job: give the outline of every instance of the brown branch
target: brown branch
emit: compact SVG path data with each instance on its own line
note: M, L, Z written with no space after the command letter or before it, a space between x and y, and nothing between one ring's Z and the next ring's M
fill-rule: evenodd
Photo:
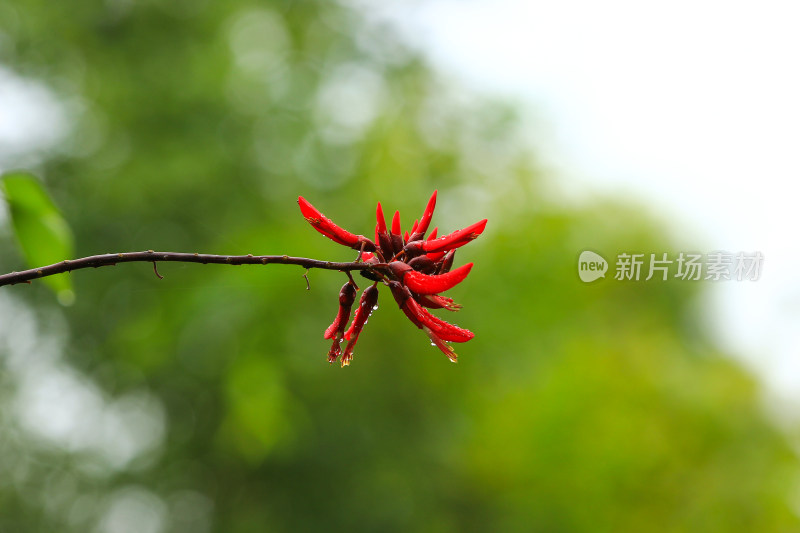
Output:
M256 265L279 264L300 266L308 270L314 268L347 272L358 270L381 270L387 266L382 263L347 262L334 262L282 255L255 256L250 254L246 255L220 255L189 253L160 252L148 251L97 255L71 260L66 260L59 263L32 269L0 275L0 286L22 283L48 276L86 268L95 268L129 262L149 262L154 264L158 262L178 262L210 264L245 265L249 264Z

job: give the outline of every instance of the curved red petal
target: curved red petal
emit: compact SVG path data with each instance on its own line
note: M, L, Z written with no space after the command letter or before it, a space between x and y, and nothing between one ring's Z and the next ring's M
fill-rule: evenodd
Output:
M401 235L401 231L400 216L399 211L396 211L393 216L392 223L391 233L394 235Z
M415 294L413 296L420 305L433 309L443 308L452 311L457 311L463 307L459 304L455 303L453 299L451 298L439 295L431 295Z
M437 195L438 190L435 190L429 200L427 204L424 212L419 224L416 229L416 233L424 235L428 228L431 221L433 212L435 208Z
M448 273L437 275L428 275L412 270L405 273L402 281L411 291L420 294L437 294L448 290L464 280L471 270L473 263L468 263Z
M338 226L325 216L309 202L300 195L298 202L301 212L307 221L319 232L337 243L359 250L363 249L371 251L376 249L375 244L368 238L361 235L356 235Z
M466 342L474 338L474 334L470 331L440 319L429 312L418 304L413 300L409 300L413 302L420 320L424 326L430 329L444 340L452 342Z
M360 247L359 236L356 235L338 226L325 216L309 202L300 195L298 202L301 212L307 221L319 232L338 243L352 247Z
M422 241L422 250L428 253L432 253L450 250L464 245L478 237L484 230L487 223L487 218L465 228L433 240Z
M457 355L452 347L448 344L431 330L427 327L422 328L430 339L432 343L444 353L448 358L452 362L457 362Z
M377 225L377 233L387 233L387 228L385 219L380 202L378 202L376 211Z
M468 330L459 327L442 320L431 314L414 300L408 288L403 286L399 282L391 281L389 285L395 299L404 313L418 328L422 329L426 327L436 334L442 340L454 342L466 342L475 337L474 334Z

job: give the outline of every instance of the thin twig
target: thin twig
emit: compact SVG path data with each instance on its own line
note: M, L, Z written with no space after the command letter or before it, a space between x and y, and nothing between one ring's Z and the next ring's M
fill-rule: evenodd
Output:
M210 264L245 265L249 264L256 265L279 264L300 266L309 269L314 268L347 272L358 270L380 271L388 266L384 263L344 262L334 262L282 255L218 255L191 253L159 252L147 251L97 255L71 260L66 260L59 263L32 269L0 275L0 286L17 284L44 277L86 268L95 268L129 262L151 262L155 265L156 261Z
M359 290L359 288L352 276L352 274L348 271L345 272L348 277L350 282L356 290Z
M306 269L305 273L303 275L307 285L306 289L309 290L310 290L310 284L308 276L309 269Z

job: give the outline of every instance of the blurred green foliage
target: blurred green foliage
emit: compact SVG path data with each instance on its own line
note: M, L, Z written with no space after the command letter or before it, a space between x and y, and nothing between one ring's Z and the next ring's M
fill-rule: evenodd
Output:
M375 201L413 217L436 187L441 201L433 222L446 232L488 216L487 233L459 253L458 262L475 261L472 275L451 294L465 306L454 321L476 332L476 339L459 347L460 363L454 367L404 318L385 292L347 370L325 364L324 330L334 317L342 274L312 271L310 292L299 269L163 264L161 282L142 264L71 273L78 299L68 311L58 310L40 283L4 288L0 294L0 432L0 531L216 531L222 532L303 531L783 532L800 528L793 499L798 475L796 454L762 414L755 381L709 343L697 305L699 286L678 282L579 282L575 268L579 251L590 247L609 257L621 250L672 250L661 226L634 209L613 202L569 208L552 201L511 107L467 96L439 78L385 26L364 23L356 10L327 2L77 1L61 3L35 1L0 4L0 65L49 84L69 107L73 131L35 167L75 231L77 255L145 249L223 253L279 253L342 261L353 256L317 234L303 221L294 203L300 193L346 228L370 235ZM8 231L0 234L0 270L19 269L22 262ZM70 406L95 406L70 419Z
M34 176L23 172L10 172L0 176L0 188L7 203L14 229L15 236L26 258L28 266L32 268L52 264L73 256L73 243L70 228L44 189ZM71 304L74 299L70 278L63 274L45 278L44 282L55 291L60 301L66 305Z

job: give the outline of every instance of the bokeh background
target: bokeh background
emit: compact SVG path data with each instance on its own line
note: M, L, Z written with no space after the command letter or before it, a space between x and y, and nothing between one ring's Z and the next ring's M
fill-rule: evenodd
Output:
M161 264L162 282L145 263L73 273L76 301L64 308L42 282L0 289L0 531L197 532L316 531L615 531L794 531L800 529L795 429L784 417L780 426L764 407L765 385L731 355L709 322L705 283L578 281L575 261L586 247L604 253L698 250L707 244L650 205L609 193L576 198L564 193L564 177L530 138L548 130L511 100L472 90L444 73L390 18L373 17L363 2L74 1L0 3L0 170L25 169L38 175L72 228L77 255L148 249L235 254L286 254L347 261L353 254L317 234L302 219L294 202L301 194L346 228L370 235L375 201L413 220L434 188L441 198L433 223L446 232L488 217L487 231L457 256L476 265L468 280L451 292L464 307L452 320L476 332L453 366L409 323L384 291L348 370L327 365L323 331L334 317L342 274L312 270L308 292L300 268ZM6 212L0 218L0 271L25 268Z

